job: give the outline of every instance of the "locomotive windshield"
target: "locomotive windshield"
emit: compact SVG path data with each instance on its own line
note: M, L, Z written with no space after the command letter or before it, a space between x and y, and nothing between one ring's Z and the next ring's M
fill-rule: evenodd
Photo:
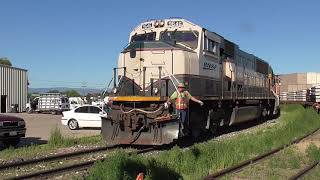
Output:
M177 44L182 44L180 45L186 46L193 49L196 49L198 44L198 32L190 31L178 31L174 30L176 31L167 31L161 32L160 36L160 40L162 41L173 42Z
M131 38L131 42L146 41L154 41L156 37L156 32L149 32L151 33L137 34L133 35Z

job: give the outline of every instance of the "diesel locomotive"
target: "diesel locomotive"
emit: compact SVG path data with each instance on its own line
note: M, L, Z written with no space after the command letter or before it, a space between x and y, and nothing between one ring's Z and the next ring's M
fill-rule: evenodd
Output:
M279 113L279 99L273 90L275 83L273 71L270 65L259 57L241 50L237 44L226 39L222 36L184 19L178 18L171 18L158 20L149 20L138 25L130 34L128 44L119 55L117 67L113 69L113 87L109 101L111 110L107 117L102 117L102 135L107 144L148 144L157 145L169 143L181 138L179 118L176 113L174 105L168 108L164 108L164 104L172 93L177 90L177 83L183 83L190 94L203 102L203 107L191 101L189 107L189 127L193 137L197 137L203 132L215 132L219 126L229 126L248 121L273 116Z

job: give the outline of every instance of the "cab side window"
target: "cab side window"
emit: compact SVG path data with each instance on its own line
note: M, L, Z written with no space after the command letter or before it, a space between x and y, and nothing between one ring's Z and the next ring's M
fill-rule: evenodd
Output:
M204 43L204 50L205 50L209 52L217 55L218 43L213 40L212 40L205 36Z

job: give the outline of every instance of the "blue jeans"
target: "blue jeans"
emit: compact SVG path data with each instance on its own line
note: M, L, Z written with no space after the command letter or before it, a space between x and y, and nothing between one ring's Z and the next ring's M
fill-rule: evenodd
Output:
M179 116L180 122L184 125L182 126L187 126L188 124L188 109L184 109L184 110L177 109L177 113Z

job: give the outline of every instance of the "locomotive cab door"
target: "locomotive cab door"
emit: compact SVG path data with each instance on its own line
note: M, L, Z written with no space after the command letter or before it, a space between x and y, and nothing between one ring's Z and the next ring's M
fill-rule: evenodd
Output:
M227 59L223 61L224 77L224 96L231 99L235 98L236 94L235 81L235 74L236 67L233 59L229 58L227 58Z

